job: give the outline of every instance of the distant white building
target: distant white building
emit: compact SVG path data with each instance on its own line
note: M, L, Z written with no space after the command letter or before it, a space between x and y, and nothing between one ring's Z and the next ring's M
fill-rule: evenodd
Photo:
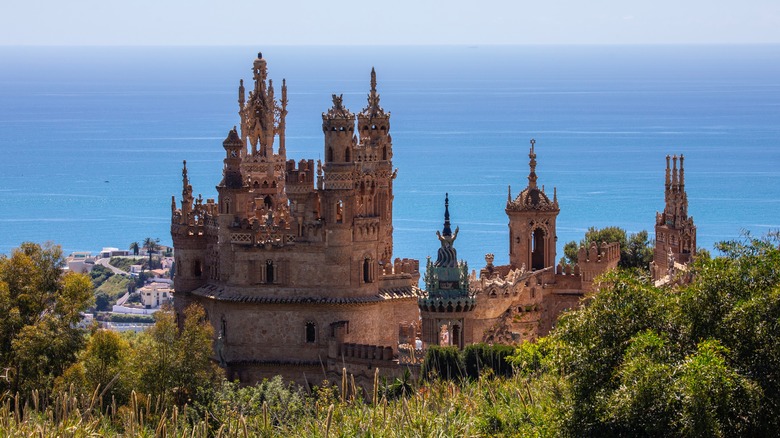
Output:
M67 271L78 273L89 273L92 269L94 267L95 261L90 252L73 252L65 259Z
M99 254L100 258L107 258L121 256L129 256L131 251L127 250L121 250L117 248L111 247L104 247Z
M172 302L172 290L169 284L161 282L152 282L139 289L139 292L141 296L141 301L146 309L152 309L157 308L166 303Z

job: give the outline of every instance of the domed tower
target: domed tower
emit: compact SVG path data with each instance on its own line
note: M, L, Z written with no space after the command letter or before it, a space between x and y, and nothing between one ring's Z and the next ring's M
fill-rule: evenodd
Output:
M688 217L688 202L685 187L684 162L684 155L679 155L679 170L678 168L678 156L671 157L667 155L666 160L665 189L665 207L663 213L657 213L655 229L656 241L653 264L655 277L661 277L667 274L673 263L687 264L695 253L696 247L696 227L693 221L693 217ZM670 168L670 158L672 162Z
M554 266L556 262L556 219L560 210L557 199L557 192L554 188L554 197L552 202L543 190L537 186L535 142L532 138L529 155L530 163L530 171L528 177L528 185L513 201L511 197L511 186L509 190L506 212L509 218L509 232L510 264L514 269L524 267L529 270L537 270Z
M436 263L432 263L429 256L424 279L426 288L425 296L418 298L418 304L422 320L422 340L425 346L432 345L453 345L463 349L465 343L472 341L470 334L470 315L476 304L476 298L469 291L468 268L466 262L457 260L457 253L453 244L457 237L459 229L452 233L448 207L448 195L445 195L445 209L443 231L436 234L442 246L438 250Z

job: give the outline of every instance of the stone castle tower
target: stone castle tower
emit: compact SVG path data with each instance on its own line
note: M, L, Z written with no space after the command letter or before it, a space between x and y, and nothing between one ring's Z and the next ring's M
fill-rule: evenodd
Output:
M390 366L397 349L399 324L417 321L418 261L392 258L392 209L393 197L392 140L389 133L391 116L380 107L375 73L372 69L368 105L356 116L344 107L341 96L334 95L332 107L322 114L325 162L287 160L285 142L285 118L287 114L287 84L283 80L280 99L275 98L273 82L268 78L266 61L260 53L253 63L254 85L247 97L242 80L238 92L240 126L231 129L223 143L225 155L217 199L194 199L184 163L181 208L173 200L171 229L177 265L175 311L180 312L192 302L203 306L216 332L215 355L231 376L248 382L281 373L300 381L302 374L321 374L322 365L339 368L349 362L371 361L376 366Z
M535 142L532 138L529 156L530 171L528 177L528 185L513 201L511 197L511 186L509 190L506 211L509 218L509 229L510 267L532 270L539 270L556 265L556 220L560 211L557 199L557 192L554 188L554 196L552 202L543 190L537 186Z
M673 269L675 264L685 265L690 262L696 250L696 228L692 217L688 217L688 201L685 189L684 156L679 155L679 170L678 168L678 156L666 156L665 189L665 207L663 212L656 214L655 234L656 240L653 262L651 269L655 280L667 275Z

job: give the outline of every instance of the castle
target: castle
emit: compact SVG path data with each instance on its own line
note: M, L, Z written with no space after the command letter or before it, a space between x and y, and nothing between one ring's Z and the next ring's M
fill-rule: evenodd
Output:
M418 337L424 346L447 344L461 347L474 342L518 343L548 333L561 311L578 306L583 296L594 289L594 277L618 265L620 250L618 243L603 243L580 249L576 265L556 265L556 218L560 211L555 188L552 200L537 183L535 141L530 142L528 184L513 200L510 187L506 207L509 224L509 265L494 266L492 253L486 255L486 265L477 273L458 260L455 245L458 229L452 232L447 196L437 261L427 260L424 278L425 290L419 289L419 261L393 257L393 150L389 114L380 105L375 72L371 71L367 105L356 115L344 107L341 96L333 95L332 107L322 114L324 163L312 160L288 161L285 148L286 82L282 81L280 98L276 99L273 83L268 77L266 60L259 53L253 64L254 84L247 96L242 80L238 90L240 126L232 128L223 142L225 157L217 199L194 198L184 162L180 206L172 199L172 232L176 264L174 308L178 315L191 303L201 304L215 330L215 359L227 370L228 378L249 382L279 374L296 381L325 378L344 369L357 375L370 376L377 367L386 375L397 375L405 364L414 363L421 353L413 348ZM680 176L670 177L667 161L667 207L659 219L670 244L655 251L663 256L654 267L656 273L667 272L670 257L684 264L695 246L695 228L688 222L680 157Z

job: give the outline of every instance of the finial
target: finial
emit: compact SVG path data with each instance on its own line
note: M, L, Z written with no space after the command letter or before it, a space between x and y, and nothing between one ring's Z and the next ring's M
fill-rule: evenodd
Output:
M667 187L671 184L670 167L670 157L668 154L666 157L666 164L665 183Z
M444 223L442 232L442 236L451 236L452 232L450 224L450 217L448 209L448 193L446 193L445 196L445 204Z
M679 158L680 162L679 175L679 183L680 187L684 187L684 156L682 153Z
M374 68L372 65L371 76L371 91L376 91L376 86L377 82L376 81L376 73Z
M263 52L258 52L258 56L257 54L258 59L262 59L263 58L262 53Z
M508 185L508 202L511 202L512 198L511 200L511 185Z
M535 139L531 139L530 143L531 145L529 156L530 161L529 162L530 172L528 177L529 183L529 188L537 188L536 184L537 178L535 171L536 163L536 156L534 148L535 144Z
M557 187L554 187L554 196L553 203L557 204L558 200L557 199Z

